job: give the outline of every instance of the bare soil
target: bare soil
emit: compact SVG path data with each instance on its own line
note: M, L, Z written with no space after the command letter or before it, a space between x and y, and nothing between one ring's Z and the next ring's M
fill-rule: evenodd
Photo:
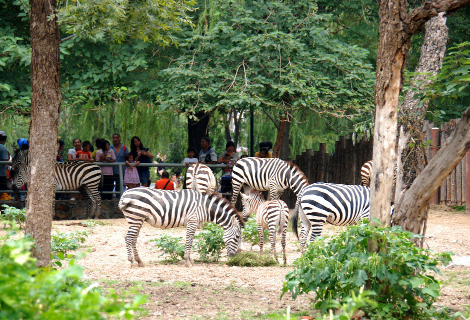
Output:
M135 286L139 292L149 295L148 302L145 306L150 312L143 319L240 319L263 318L266 314L285 311L288 305L293 312L303 311L307 314L313 315L314 311L309 310L314 295L299 296L295 301L288 293L280 300L282 284L286 274L293 269L291 265L300 255L297 239L291 231L287 234L287 252L288 266L268 267L230 267L224 264L226 254L219 263L202 263L197 261L197 253L191 253L196 262L193 267L187 268L181 265L164 264L161 254L149 240L157 238L161 234L185 237L185 228L160 230L145 223L139 235L137 247L140 255L146 264L144 268L132 267L128 260L124 240L128 226L124 219L102 220L107 224L96 226L82 247L90 252L78 263L85 267L84 272L87 281L97 282L104 288L113 287L119 291ZM446 208L434 207L429 216L425 246L436 252L452 251L458 257L470 256L470 214L454 212ZM452 265L444 269L439 277L443 282L442 295L437 304L461 311L464 305L470 305L470 266L460 266ZM53 223L53 230L60 232L71 232L85 229L72 221L62 221ZM327 225L323 233L332 234L341 231L341 228ZM250 245L243 242L243 250L250 250ZM277 250L282 249L278 240ZM255 245L254 250L260 249Z

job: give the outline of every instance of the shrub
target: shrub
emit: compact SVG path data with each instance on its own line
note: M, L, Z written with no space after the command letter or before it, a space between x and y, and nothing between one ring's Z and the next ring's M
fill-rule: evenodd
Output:
M5 205L2 205L5 209L2 210L3 214L4 223L4 227L5 229L7 224L11 225L12 224L8 222L10 221L14 221L19 227L21 230L24 226L25 221L26 217L26 208L20 209L15 208L4 204Z
M204 226L202 231L198 233L195 237L197 241L195 242L196 249L200 256L201 260L206 261L218 261L221 256L222 250L226 247L223 238L224 230L216 224L211 223L207 222Z
M135 317L135 313L141 310L139 306L146 302L146 296L137 295L127 303L123 302L122 298L129 298L129 294L121 295L111 292L105 296L96 288L96 284L86 286L79 282L83 274L81 267L75 264L73 259L68 267L60 270L55 270L51 268L39 268L35 266L36 260L31 257L32 241L22 236L11 239L15 232L10 232L6 235L0 237L0 284L1 291L0 298L0 319L68 320L91 319L108 319L112 318L131 319Z
M51 234L51 252L56 253L60 252L66 255L68 251L76 250L80 248L80 243L84 243L89 233L88 231L77 231L73 233L59 233Z
M255 218L251 217L246 221L244 229L242 231L242 239L247 242L251 244L251 248L252 247L259 244L260 240L258 229L258 225ZM266 229L264 229L264 241L266 242L269 237L269 231Z
M345 301L353 292L357 295L361 287L365 285L377 294L376 299L379 307L367 311L371 316L376 315L380 318L400 318L411 315L419 319L425 318L426 309L430 308L439 295L440 284L429 272L439 273L437 266L439 262L446 264L451 260L449 252L438 255L432 255L430 251L416 247L409 239L419 236L403 230L397 226L390 228L372 226L367 222L350 227L339 235L328 239L320 237L315 242L311 243L306 253L294 263L295 269L287 274L286 281L283 286L283 294L290 290L293 294L294 298L298 295L312 291L316 293L315 306L325 312L333 300ZM379 245L380 249L379 253L372 253L368 251L368 241L373 241Z
M161 250L163 250L163 252L160 256L167 254L169 255L169 261L174 263L180 259L184 258L185 249L185 245L182 241L183 237L174 237L167 235L163 234L157 239L150 240L151 242L155 242L155 246Z
M228 260L227 265L234 266L258 267L267 266L271 266L278 265L277 261L274 258L271 254L267 253L261 255L258 253L248 251L246 252L241 252L236 255Z

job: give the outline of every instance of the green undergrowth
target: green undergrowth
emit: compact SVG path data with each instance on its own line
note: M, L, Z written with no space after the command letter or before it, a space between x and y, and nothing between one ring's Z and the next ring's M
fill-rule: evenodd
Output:
M276 266L278 264L272 255L265 253L261 255L259 253L250 251L244 251L246 252L241 252L227 261L227 265L232 266L258 267Z

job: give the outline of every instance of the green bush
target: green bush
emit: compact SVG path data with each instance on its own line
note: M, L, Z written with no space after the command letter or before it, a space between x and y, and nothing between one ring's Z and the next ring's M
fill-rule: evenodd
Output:
M73 233L59 233L51 234L51 252L56 253L60 252L66 255L68 251L76 250L80 248L80 243L84 243L90 231L76 231Z
M123 299L130 299L128 294L118 296L115 292L111 292L105 296L96 288L96 283L89 286L81 284L80 279L83 275L82 268L71 261L69 267L59 270L55 270L51 268L36 268L36 260L31 257L32 241L22 236L11 239L15 232L9 232L8 234L0 237L0 288L0 319L66 320L93 319L133 319L140 310L139 306L146 302L146 296L137 295L128 302L123 302Z
M259 245L260 239L258 231L258 226L255 217L251 217L246 221L244 229L242 231L242 240L247 242L251 244L251 248L255 245ZM269 231L266 229L264 229L264 242L266 243L269 238Z
M6 209L2 209L3 215L2 219L4 219L4 228L6 228L6 224L11 225L10 221L14 221L19 227L20 229L24 228L24 225L26 217L26 208L20 209L15 208L4 204L5 205L1 205Z
M227 261L227 265L234 266L258 267L267 266L271 266L278 265L277 261L274 258L269 252L261 255L258 253L248 251L244 252L241 252Z
M169 255L169 261L175 263L180 259L184 258L185 249L185 245L182 241L183 237L174 237L167 235L163 234L157 239L150 240L151 242L155 242L155 246L161 250L163 250L163 252L160 256L167 254Z
M196 244L195 242L196 249L200 256L201 260L206 261L218 261L221 256L222 250L226 247L223 238L224 230L216 224L210 223L209 222L204 225L203 230L196 235Z
M283 294L290 290L293 294L294 298L298 295L312 291L316 292L315 307L325 312L333 300L345 301L353 292L357 295L361 287L365 286L377 294L376 299L379 307L366 310L369 317L402 319L405 315L420 319L428 317L426 313L439 296L440 284L430 272L439 273L437 266L440 262L446 264L451 261L450 254L432 255L430 251L416 247L409 239L419 236L403 230L397 226L390 228L372 226L366 222L350 227L339 235L328 239L320 237L315 242L311 243L306 253L294 263L295 269L287 274L286 281L283 286ZM368 241L376 242L381 250L377 253L368 252Z

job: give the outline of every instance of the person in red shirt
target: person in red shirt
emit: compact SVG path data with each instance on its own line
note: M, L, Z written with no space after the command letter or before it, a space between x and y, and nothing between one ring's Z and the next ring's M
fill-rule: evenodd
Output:
M162 176L162 179L158 180L155 184L155 189L170 190L175 190L173 182L169 180L169 173L166 171L164 171L161 176Z
M82 150L77 151L76 154L78 159L87 162L94 162L93 158L92 157L90 149L91 147L91 143L88 141L84 141L82 146Z

